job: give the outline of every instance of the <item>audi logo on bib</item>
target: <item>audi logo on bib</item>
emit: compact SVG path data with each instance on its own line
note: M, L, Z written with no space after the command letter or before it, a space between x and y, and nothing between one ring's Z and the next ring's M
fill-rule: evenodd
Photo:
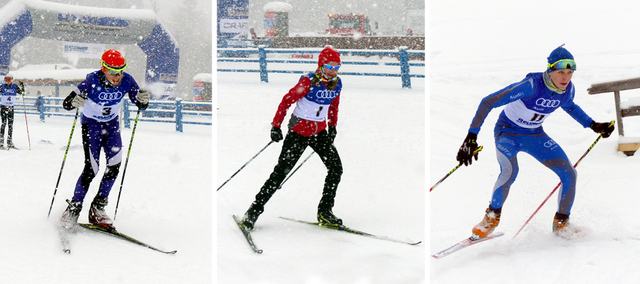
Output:
M316 92L316 97L322 99L332 99L336 97L337 95L338 94L334 91L323 90L321 91Z
M536 104L537 106L546 107L559 107L561 102L559 101L561 100L550 100L542 98L540 98L536 100Z
M109 93L105 92L101 92L98 96L100 100L119 100L123 97L123 93L119 92Z

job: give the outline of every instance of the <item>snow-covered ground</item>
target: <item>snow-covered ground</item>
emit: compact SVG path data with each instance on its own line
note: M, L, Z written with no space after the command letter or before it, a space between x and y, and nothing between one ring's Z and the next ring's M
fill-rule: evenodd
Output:
M257 223L253 236L255 242L265 252L259 255L252 252L230 215L243 215L275 165L283 143L274 143L269 147L217 192L216 226L217 232L217 283L425 283L425 244L413 246L369 238L292 222L277 217L285 217L314 221L326 171L325 167L315 154L284 185L272 198ZM425 79L412 79L412 89L401 89L401 78L350 76L343 76L343 89L335 144L341 156L344 172L338 191L334 211L350 227L367 232L409 241L425 241ZM269 83L260 83L258 73L217 73L217 188L270 141L270 125L281 98L297 81L300 75L269 74ZM341 71L353 71L354 65L343 65ZM229 68L228 63L218 63L218 68ZM313 151L307 149L299 163ZM384 67L376 67L367 67L372 72ZM307 65L306 70L311 72L315 66Z
M509 84L520 80L529 72L545 71L546 58L553 49L562 44L574 55L578 68L573 77L576 88L576 102L596 121L616 120L613 93L590 95L586 91L592 84L640 77L640 53L637 36L628 33L630 27L639 26L640 20L636 14L640 6L638 1L615 1L604 3L589 1L537 1L524 3L516 1L497 1L485 2L456 0L431 2L430 39L429 135L430 187L456 165L455 157L481 98ZM559 179L553 173L526 154L519 155L520 173L503 208L501 222L497 230L506 233L504 237L474 246L440 260L429 259L429 282L434 283L637 283L640 273L637 256L640 251L640 224L637 219L638 182L637 169L639 155L628 157L616 150L619 138L617 131L610 138L600 140L578 166L577 196L571 213L571 222L588 232L585 237L571 241L558 238L551 234L552 219L557 207L557 195L553 195L518 236L512 238L558 183ZM493 111L486 120L477 140L485 147L471 167L462 167L430 193L430 240L429 255L437 252L470 235L472 227L483 218L498 171L492 130L501 108ZM545 121L544 127L547 133L561 145L574 164L598 136L589 129L584 129L560 109ZM638 118L623 118L625 134L629 137L640 137ZM622 100L632 100L640 91L622 91Z
M0 241L3 245L0 255L0 283L211 283L213 278L212 269L212 146L212 127L186 125L183 133L175 132L175 125L147 122L138 123L127 168L115 225L124 233L162 249L179 251L174 255L167 255L105 235L80 230L71 240L72 253L68 255L62 252L56 228L58 220L66 206L65 200L72 197L73 189L83 167L80 124L78 120L55 199L51 217L47 217L74 117L48 117L45 123L39 121L37 116L28 115L28 123L31 145L29 149L24 113L15 112L14 142L20 150L0 151L2 174L0 185L0 212L2 229ZM131 129L122 129L124 153L120 175L111 193L107 212L113 217L126 155L131 135ZM88 205L95 194L104 170L105 157L101 157L101 169L93 183L85 201L85 208L81 213L79 222L87 222Z

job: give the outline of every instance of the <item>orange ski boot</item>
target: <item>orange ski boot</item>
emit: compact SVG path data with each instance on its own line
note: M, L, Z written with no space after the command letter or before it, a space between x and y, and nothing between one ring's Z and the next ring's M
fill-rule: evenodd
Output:
M476 235L480 238L485 238L494 231L494 230L498 225L500 221L501 209L494 209L489 206L486 210L486 214L482 221L472 228L472 233Z

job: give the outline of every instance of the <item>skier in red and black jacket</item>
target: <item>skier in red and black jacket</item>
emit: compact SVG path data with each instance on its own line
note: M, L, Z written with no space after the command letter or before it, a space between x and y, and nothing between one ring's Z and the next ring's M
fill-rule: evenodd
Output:
M337 189L343 171L340 157L333 143L337 133L336 129L338 116L338 109L342 84L341 80L337 75L341 63L339 52L327 45L319 55L317 70L302 76L298 82L283 98L272 122L271 137L272 141L278 142L283 139L281 125L289 107L295 102L296 106L288 123L288 131L276 166L273 171L256 196L255 200L245 214L242 220L242 225L251 230L259 216L264 210L264 206L280 186L284 179L295 165L308 145L320 156L328 171L324 185L323 194L319 204L317 218L320 223L331 225L341 225L342 221L333 214L332 210Z

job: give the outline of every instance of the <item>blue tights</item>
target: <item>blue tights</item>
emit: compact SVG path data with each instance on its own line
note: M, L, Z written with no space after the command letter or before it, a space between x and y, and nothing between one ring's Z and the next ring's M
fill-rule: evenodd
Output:
M574 201L577 173L571 164L562 148L552 139L545 133L530 135L517 134L501 132L495 135L495 140L497 152L497 157L501 171L494 187L491 202L491 207L495 209L502 208L503 204L507 197L511 186L515 180L519 171L517 159L517 153L522 152L527 153L553 171L560 179L562 183L562 188L558 196L558 208L557 212L564 214L569 214Z

